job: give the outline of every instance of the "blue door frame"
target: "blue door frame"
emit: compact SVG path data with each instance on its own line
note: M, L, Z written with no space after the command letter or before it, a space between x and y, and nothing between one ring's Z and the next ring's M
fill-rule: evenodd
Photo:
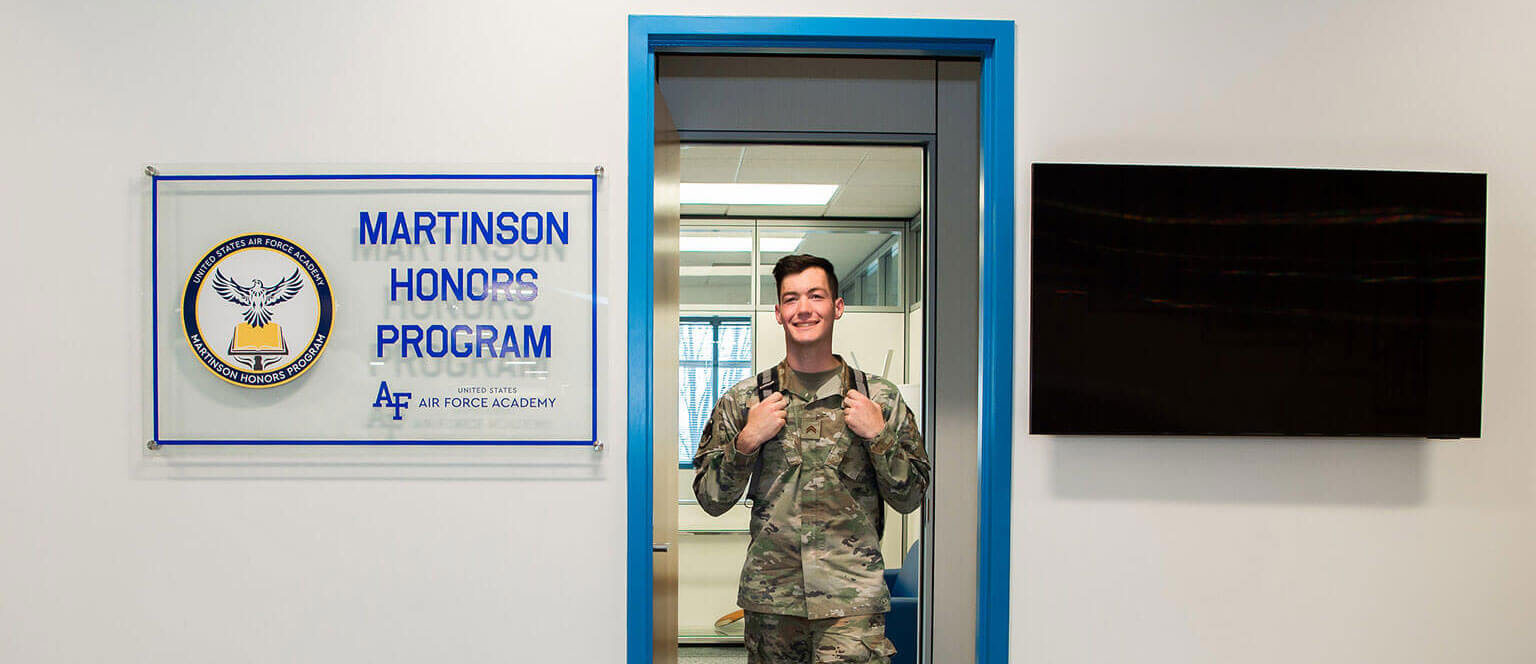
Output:
M653 448L654 267L653 263L654 93L656 53L671 51L740 52L798 50L828 52L976 57L981 59L982 255L980 305L980 448L978 456L978 588L976 661L980 664L1002 664L1008 661L1014 300L1014 25L1012 21L854 18L774 18L631 16L629 22L629 90L627 454L628 498L627 557L627 661L631 664L652 663L652 584Z

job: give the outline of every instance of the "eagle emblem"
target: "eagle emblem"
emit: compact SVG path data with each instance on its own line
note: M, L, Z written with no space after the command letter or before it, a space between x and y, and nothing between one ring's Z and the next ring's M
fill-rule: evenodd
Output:
M247 307L242 313L243 320L253 328L263 328L271 321L273 316L269 308L287 301L299 293L302 288L302 277L296 268L291 275L271 286L267 286L259 279L253 279L250 286L242 286L235 281L223 275L221 271L215 270L212 286L216 293L230 303Z
M302 290L303 281L297 269L288 277L270 286L259 279L252 279L249 286L243 285L229 278L216 269L212 281L212 287L216 294L232 304L245 307L242 313L243 322L235 325L228 351L231 357L255 371L265 370L273 360L287 355L289 351L281 326L274 323L271 308L291 299Z

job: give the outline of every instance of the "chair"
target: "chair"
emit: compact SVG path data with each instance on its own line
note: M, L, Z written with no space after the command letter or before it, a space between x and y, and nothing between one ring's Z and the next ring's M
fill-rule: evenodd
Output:
M886 633L898 652L891 658L891 664L913 664L917 662L918 598L920 583L920 560L918 543L914 542L905 555L899 570L886 569L884 575L891 597L891 611L887 614Z

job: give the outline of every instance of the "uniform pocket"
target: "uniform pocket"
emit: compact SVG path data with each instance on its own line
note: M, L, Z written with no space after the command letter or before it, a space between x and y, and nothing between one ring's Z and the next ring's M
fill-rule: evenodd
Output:
M838 471L843 475L855 481L862 481L872 470L868 455L863 448L863 444L856 440L851 440L838 463Z
M891 641L883 635L865 635L862 639L865 646L875 655L883 657L887 657L896 654L896 649Z

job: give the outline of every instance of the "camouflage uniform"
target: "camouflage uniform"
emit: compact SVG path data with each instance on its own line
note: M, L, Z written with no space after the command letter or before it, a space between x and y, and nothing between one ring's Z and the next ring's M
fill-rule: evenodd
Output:
M779 389L787 398L785 426L751 455L737 451L733 442L759 397L755 378L746 379L724 392L707 423L694 461L694 492L703 510L714 516L725 513L745 491L752 500L751 537L740 581L738 605L748 612L750 635L752 614L773 614L756 622L781 622L782 616L799 617L804 622L840 623L823 619L882 614L890 609L889 593L883 579L884 563L879 547L884 515L882 500L902 514L919 507L930 477L930 464L913 416L890 381L870 376L868 397L882 408L886 426L874 439L854 437L844 424L843 395L854 383L852 371L838 358L843 370L812 394L802 386L784 361L775 368ZM878 621L878 642L873 659L819 659L815 661L883 661L890 648L883 635L884 619L847 622L849 627Z
M792 616L746 612L746 646L751 664L759 662L777 663L784 662L830 664L885 664L896 651L884 634L886 615L881 613L815 620Z

